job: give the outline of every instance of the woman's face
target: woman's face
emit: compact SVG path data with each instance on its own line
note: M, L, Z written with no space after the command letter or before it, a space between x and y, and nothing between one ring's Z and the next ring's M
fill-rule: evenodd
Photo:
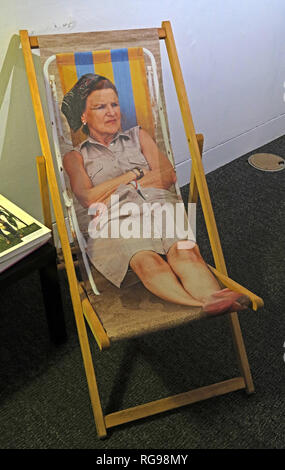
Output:
M107 88L109 89L95 90L89 95L86 101L86 107L81 117L82 121L87 123L88 125L90 135L95 137L115 134L121 127L121 119L120 108L118 98L114 90Z

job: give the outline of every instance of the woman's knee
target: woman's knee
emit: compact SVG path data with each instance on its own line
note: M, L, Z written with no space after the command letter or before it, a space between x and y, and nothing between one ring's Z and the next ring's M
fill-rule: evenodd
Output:
M191 243L188 248L187 241L184 246L183 242L178 242L171 246L171 247L168 252L167 256L167 260L170 262L181 261L200 262L203 260L201 255L200 252L198 245L191 242Z
M142 276L146 277L150 275L154 275L155 273L160 272L165 269L166 262L164 261L158 253L151 251L141 251L132 256L130 262L130 266L136 273L139 277Z

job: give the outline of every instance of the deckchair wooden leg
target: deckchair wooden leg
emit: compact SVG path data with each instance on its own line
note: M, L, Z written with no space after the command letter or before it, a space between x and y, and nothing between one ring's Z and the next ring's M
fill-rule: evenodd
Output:
M47 130L45 126L45 122L33 60L31 50L28 33L25 29L20 32L22 47L27 73L35 115L42 151L45 157L46 169L51 197L66 266L66 270L70 287L70 291L79 339L89 390L96 426L99 437L106 437L106 428L102 411L98 389L92 359L84 317L78 287L78 283L72 257L67 230L65 223L56 177L53 165L53 160ZM43 170L42 163L39 164ZM43 173L40 177L43 178Z
M189 189L189 193L188 202L191 203L197 203L198 201L198 190L194 172L192 168L191 170L190 185ZM198 144L201 158L202 158L203 148L204 142L204 138L203 134L196 134Z
M48 184L46 166L45 160L44 156L39 156L36 158L38 177L40 190L42 206L43 209L44 223L49 229L52 229L52 220L50 203L49 196Z
M233 337L233 341L235 348L237 358L240 371L245 381L246 389L247 394L251 394L255 391L252 377L249 364L245 347L240 326L240 324L237 313L231 313L230 316L230 324Z
M171 67L184 125L186 135L192 160L192 168L194 172L205 220L216 268L221 273L227 275L227 271L213 210L206 179L201 159L201 156L189 104L183 77L170 22L165 20L161 25L165 32L165 42ZM233 337L240 369L246 383L246 388L248 393L252 393L253 389L253 385L246 353L238 319L237 314L232 314L230 318Z
M97 432L99 438L104 438L107 434L105 422L102 410L100 398L91 353L82 309L80 309L80 312L75 312L75 315L78 321L80 318L80 325L78 325L78 331L81 349L85 370L89 391L90 398Z
M83 313L83 309L78 309L75 315L77 319L80 318L79 324L79 328L81 331L81 348L89 391L90 398L92 406L95 423L98 435L101 439L106 436L106 429L99 396L95 373L89 346L87 333L85 329ZM37 166L40 189L45 225L51 228L52 226L51 210L50 206L48 185L45 158L42 155L37 158Z

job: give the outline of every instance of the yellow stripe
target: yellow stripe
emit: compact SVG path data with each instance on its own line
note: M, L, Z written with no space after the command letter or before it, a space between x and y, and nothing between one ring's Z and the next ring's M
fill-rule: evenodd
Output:
M114 82L113 67L112 68L111 55L110 50L104 50L102 51L94 51L93 54L93 58L95 73L103 76L110 80L113 84Z
M131 77L133 90L133 94L135 106L138 125L140 125L144 129L154 138L154 125L149 93L148 88L143 52L142 48L129 48L128 53Z
M58 54L56 57L62 88L63 94L65 94L74 86L78 79L77 77L75 61L74 54L72 53L68 53L64 54Z

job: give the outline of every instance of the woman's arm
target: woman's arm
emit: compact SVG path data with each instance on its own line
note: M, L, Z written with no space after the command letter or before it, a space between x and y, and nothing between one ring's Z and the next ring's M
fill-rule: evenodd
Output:
M129 171L122 175L93 186L93 185L84 167L83 158L79 152L74 150L67 153L63 159L63 166L69 177L71 188L76 197L82 206L88 208L93 202L107 202L108 199L120 184L127 184L136 178L133 171ZM166 156L159 151L158 147L146 131L140 129L140 140L141 150L145 157L150 167L151 171L144 170L145 176L139 180L142 187L153 187L167 189L176 181L176 174L170 162Z
M94 187L84 167L83 159L80 153L73 150L65 155L63 159L63 166L69 177L71 188L76 197L82 206L88 208L92 203L99 202L106 202L107 200L120 184L126 184L135 179L135 175L133 171L129 171L122 175L111 179L99 184Z
M157 188L168 189L172 184L176 182L176 174L174 169L171 163L167 157L159 150L156 144L150 136L145 130L141 129L139 135L140 140L141 150L145 157L150 167L151 171L145 172L145 176L140 180L141 187L155 187Z

